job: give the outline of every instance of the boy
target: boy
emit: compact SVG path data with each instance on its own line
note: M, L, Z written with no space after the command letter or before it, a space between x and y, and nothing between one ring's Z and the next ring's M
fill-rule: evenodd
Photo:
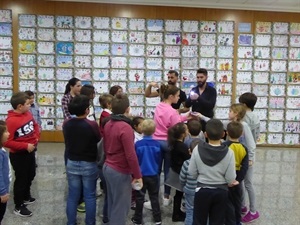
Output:
M99 101L100 105L103 110L101 113L99 120L100 133L103 137L104 127L104 123L107 122L107 119L104 119L110 117L111 113L111 105L113 97L111 94L104 94L99 97Z
M184 143L188 146L190 146L191 142L196 139L198 140L205 141L205 138L203 133L202 128L200 121L195 119L192 119L187 122L188 132L189 130L189 135L185 138Z
M239 184L235 179L236 175L235 168L235 161L233 151L221 143L221 139L224 135L224 130L222 122L217 119L212 119L207 122L205 134L208 139L208 143L204 142L198 143L198 149L193 150L189 166L188 173L192 176L197 179L198 184L196 190L194 204L194 211L193 220L193 225L206 225L208 217L209 217L210 224L219 225L223 225L225 219L226 205L228 197L228 185L233 186Z
M154 219L156 225L161 225L161 215L158 196L159 196L159 169L161 161L161 156L160 143L152 138L152 136L155 130L155 125L154 121L150 119L145 119L141 124L141 130L144 135L143 139L136 142L135 147L142 175L143 183L143 187L140 191L136 191L136 207L134 217L130 220L136 225L142 224L143 210L144 198L147 190L149 195L152 211Z
M10 100L13 110L8 110L8 115L6 120L8 131L11 134L4 146L10 149L10 161L15 172L15 179L13 191L14 193L14 200L15 206L14 213L19 216L26 217L32 216L32 212L28 210L26 206L35 202L35 198L32 197L30 191L31 184L36 174L35 159L34 151L38 142L39 136L39 128L32 115L29 111L30 105L29 97L23 92L18 92L13 95Z
M129 100L127 96L123 94L117 94L112 101L112 114L109 121L104 125L103 144L106 158L103 167L103 174L106 181L108 205L108 219L110 225L125 225L127 216L130 210L132 183L138 183L141 187L143 186L141 174L134 146L134 135L130 119L124 115L128 114L130 109L129 104Z
M42 124L41 120L40 111L38 106L35 102L34 104L34 97L35 97L33 92L29 90L27 90L26 92L25 90L25 95L26 93L29 97L29 101L30 105L29 111L33 114L32 115L35 120L37 124L38 123L40 131L41 133L42 128Z
M248 169L248 157L247 148L243 144L239 143L239 139L243 132L243 125L239 122L233 121L228 124L227 127L228 141L223 143L228 146L234 152L235 158L236 179L240 184L229 188L229 199L226 217L225 225L241 225L241 218L242 196L242 188L241 183L244 179L245 176Z

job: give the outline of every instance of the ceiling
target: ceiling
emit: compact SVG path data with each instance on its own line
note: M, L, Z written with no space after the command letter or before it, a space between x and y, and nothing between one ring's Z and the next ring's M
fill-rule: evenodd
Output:
M270 11L293 12L300 12L300 0L84 0L58 0L58 1L81 2L105 3L116 4L123 4L144 5L167 6L187 7L200 8L210 8L233 9L253 10L266 11Z

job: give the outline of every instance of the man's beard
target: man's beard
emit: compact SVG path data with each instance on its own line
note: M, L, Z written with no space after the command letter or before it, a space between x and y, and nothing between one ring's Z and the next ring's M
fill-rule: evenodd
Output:
M168 85L176 85L176 82L168 81Z
M202 82L198 82L198 87L201 88L206 84L206 81Z

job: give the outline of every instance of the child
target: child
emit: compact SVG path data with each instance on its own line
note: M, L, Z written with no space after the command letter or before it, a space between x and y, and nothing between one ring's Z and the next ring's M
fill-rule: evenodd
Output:
M228 141L223 143L228 146L234 153L235 157L236 179L240 184L229 188L229 195L228 193L229 199L227 211L225 225L241 225L241 218L242 196L242 190L241 183L244 179L246 173L248 169L248 161L249 163L247 149L243 144L239 143L239 139L243 132L243 126L240 122L232 121L227 126Z
M199 120L195 119L192 119L188 121L187 124L189 135L185 138L184 143L188 146L190 146L191 142L196 139L203 141L205 141L205 138L203 133L201 124Z
M208 143L202 142L198 144L198 149L193 150L189 166L188 172L192 177L197 178L197 182L198 182L195 195L194 206L194 212L198 212L193 214L193 225L206 225L208 217L209 217L210 224L219 225L223 225L224 223L226 211L226 205L228 197L228 185L232 186L239 183L235 180L236 175L235 168L235 161L233 152L226 146L221 144L221 139L224 135L224 130L222 122L217 119L212 119L207 122L205 134L208 139Z
M86 214L85 221L86 224L96 224L96 182L99 173L96 161L97 157L97 144L100 140L100 134L98 125L95 121L91 121L86 118L89 114L90 98L84 95L78 95L73 98L68 107L69 112L77 117L75 117L65 121L63 127L63 131L67 152L68 150L68 159L66 169L68 181L68 187L67 210L66 208L68 223L66 224L76 224L77 208L82 191L84 196Z
M182 198L183 196L182 187L179 180L179 176L181 168L185 160L188 160L190 157L188 146L184 144L184 140L188 133L187 125L181 122L176 124L168 129L168 141L171 151L170 175L167 179L165 183L172 187L176 188L176 193L173 199L173 207L172 220L173 222L184 221L185 219L185 214L180 210Z
M249 200L250 206L250 213L249 211L243 219L242 217L242 222L247 222L255 220L259 218L259 214L256 210L255 194L253 184L253 162L255 158L255 152L256 144L251 131L247 123L241 120L244 118L244 117L246 113L246 109L244 105L240 103L236 103L238 104L234 104L230 107L229 118L232 121L237 121L242 123L243 127L243 133L241 137L239 139L240 142L246 146L248 150L249 164L248 170L245 177L244 181L244 185L248 193ZM245 192L243 188L243 196Z
M9 136L9 132L7 130L6 124L4 121L0 120L0 225L3 218L6 210L7 202L9 199L9 187L10 183L9 174L9 167L8 156L4 148L3 149L3 145L7 140Z
M131 192L132 188L131 183L137 183L142 188L143 185L142 178L137 157L135 152L134 141L134 135L130 119L124 115L129 112L130 108L129 100L126 95L121 94L114 97L112 101L112 114L109 121L104 125L103 145L106 158L103 167L103 175L104 175L107 187L108 211L108 216L109 224L125 225L128 213L129 213L131 200Z
M15 206L14 213L20 216L27 217L32 216L32 212L28 210L26 206L35 202L35 198L32 197L30 191L31 184L36 174L36 164L34 151L38 142L40 132L38 125L33 118L32 114L29 112L30 104L29 97L23 92L20 92L13 94L10 101L13 109L8 111L8 115L6 120L8 131L11 134L5 143L4 146L10 149L10 161L15 172L15 179L13 191L14 193L14 200Z
M123 94L123 88L122 87L118 85L115 85L111 87L109 91L109 94L113 96L117 95L118 94Z
M190 164L190 159L184 161L182 168L181 166L180 177L180 182L183 187L183 191L185 196L185 203L186 215L185 222L184 220L185 225L192 225L193 221L193 214L194 202L195 190L197 187L197 180L191 176L188 172L189 162ZM191 143L189 149L191 154L194 149L194 148L202 141L198 139L194 139Z
M102 107L103 111L102 111L99 119L100 133L102 137L103 135L103 129L104 131L103 125L105 121L105 118L109 118L112 112L111 113L112 102L113 96L109 94L104 94L100 96L99 99L100 106Z
M159 170L161 158L160 142L153 140L152 135L155 130L155 124L153 120L147 119L142 122L140 126L141 131L144 135L143 139L136 142L135 147L137 156L139 161L139 165L141 170L143 182L143 187L140 191L136 191L136 207L134 216L131 220L135 225L142 224L143 210L144 197L147 190L149 195L154 220L156 225L161 225L161 215L159 201Z
M135 143L140 140L143 139L143 134L141 128L142 123L144 120L144 118L142 117L137 116L132 119L132 123L134 131L135 138L134 141Z
M41 125L42 125L41 119L40 112L38 105L35 103L34 102L34 93L32 91L28 90L26 92L25 90L25 95L26 93L29 97L30 106L29 111L32 113L33 117L38 124L41 132L42 129Z
M95 88L94 86L89 84L85 84L85 86L84 84L80 90L80 94L83 95L88 96L90 100L90 104L89 115L88 114L87 119L92 121L96 121L95 113L95 109L94 105L93 100L95 97Z

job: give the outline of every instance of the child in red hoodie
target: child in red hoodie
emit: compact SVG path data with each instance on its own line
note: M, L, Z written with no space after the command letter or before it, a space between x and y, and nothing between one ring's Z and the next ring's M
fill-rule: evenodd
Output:
M10 149L10 161L15 172L15 176L14 189L13 188L15 206L14 213L19 216L26 217L32 216L32 212L25 207L35 202L35 198L32 197L30 191L31 184L36 174L35 159L34 151L38 142L39 136L39 127L33 118L32 114L29 112L30 104L29 97L23 92L18 92L13 95L10 100L13 110L9 110L6 121L8 132L11 134L8 139L4 144L4 146Z

